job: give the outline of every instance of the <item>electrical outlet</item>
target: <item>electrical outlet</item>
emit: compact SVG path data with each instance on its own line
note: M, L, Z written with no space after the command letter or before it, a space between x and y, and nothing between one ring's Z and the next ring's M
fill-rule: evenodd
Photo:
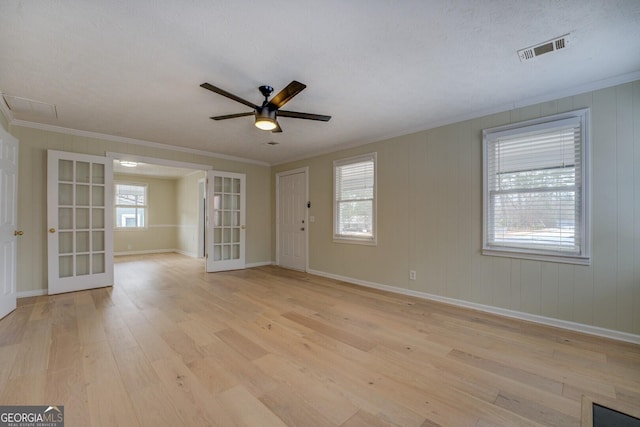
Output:
M416 280L416 271L414 270L410 270L409 273L409 279L412 280Z

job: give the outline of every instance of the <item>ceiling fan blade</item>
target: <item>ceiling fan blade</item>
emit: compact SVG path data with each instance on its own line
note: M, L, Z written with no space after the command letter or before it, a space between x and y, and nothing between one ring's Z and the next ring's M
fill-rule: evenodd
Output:
M218 116L210 117L211 119L216 120L222 120L236 118L240 117L251 116L255 114L254 112L248 112L246 113L241 113L233 114Z
M214 86L208 83L204 83L200 85L200 86L211 91L245 105L254 109L256 109L259 107L254 104L237 96L230 93L224 90Z
M277 121L276 122L276 128L271 131L273 133L281 133L282 131L282 129Z
M297 112L281 110L278 110L277 114L281 117L285 117L303 119L321 121L329 121L331 118L331 116L306 113Z
M279 109L290 100L299 93L306 88L306 85L294 80L276 95L269 101L268 105L270 109Z

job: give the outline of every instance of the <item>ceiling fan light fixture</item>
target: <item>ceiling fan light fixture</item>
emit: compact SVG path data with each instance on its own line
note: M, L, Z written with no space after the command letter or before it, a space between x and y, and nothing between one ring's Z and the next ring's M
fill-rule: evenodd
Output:
M276 117L275 111L271 111L266 108L256 110L255 119L255 126L262 130L270 131L274 130L277 126Z

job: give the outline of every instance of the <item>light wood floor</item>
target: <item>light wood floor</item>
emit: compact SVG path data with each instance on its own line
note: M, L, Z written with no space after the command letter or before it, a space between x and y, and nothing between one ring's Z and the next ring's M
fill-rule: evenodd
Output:
M205 275L201 261L174 254L122 257L116 260L116 286L109 288L21 300L18 309L0 322L0 404L56 404L65 406L66 426L206 426L213 425L282 426L401 426L580 425L582 394L632 407L640 407L640 346L587 336L389 293L371 290L311 275L270 267Z

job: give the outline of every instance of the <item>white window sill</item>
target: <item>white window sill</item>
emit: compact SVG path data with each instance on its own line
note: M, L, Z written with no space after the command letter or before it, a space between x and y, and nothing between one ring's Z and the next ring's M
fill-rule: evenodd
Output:
M352 244L372 246L377 246L377 241L375 240L367 239L363 239L344 237L334 236L333 241L335 243Z
M580 265L591 265L591 257L565 255L559 254L539 253L529 252L524 250L510 249L482 248L482 255L513 258L531 260Z

